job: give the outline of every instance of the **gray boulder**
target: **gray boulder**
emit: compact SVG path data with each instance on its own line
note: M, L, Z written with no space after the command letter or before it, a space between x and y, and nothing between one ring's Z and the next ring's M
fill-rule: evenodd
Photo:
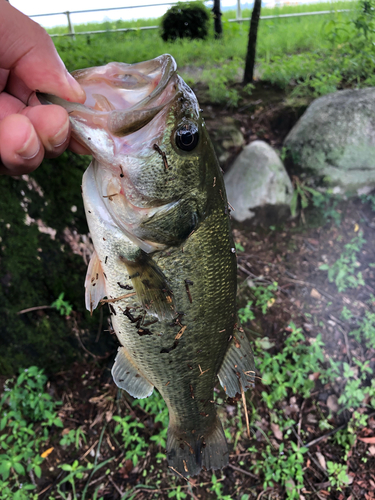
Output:
M260 218L260 222L269 223L275 222L290 214L290 206L293 190L292 184L278 155L267 143L257 140L246 146L237 158L224 178L229 202L235 210L231 214L233 218L240 222L251 219L256 215Z
M312 103L285 139L284 144L287 150L286 163L288 170L293 173L302 174L306 177L311 176L316 184L322 181L327 186L335 188L336 193L356 194L366 187L375 187L375 87L357 90L345 90L336 92L317 99Z

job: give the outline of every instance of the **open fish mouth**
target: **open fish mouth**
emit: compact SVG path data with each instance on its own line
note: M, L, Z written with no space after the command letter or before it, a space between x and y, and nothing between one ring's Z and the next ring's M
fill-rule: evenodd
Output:
M116 144L116 138L122 138L143 128L149 123L175 98L178 86L177 65L172 56L166 54L149 61L133 64L112 62L104 66L75 71L71 73L86 91L86 100L84 104L73 103L49 94L38 94L39 100L44 104L52 103L60 105L68 111L71 119L73 136L87 147L97 156L98 149L94 143L99 141L101 149L105 146L105 150ZM107 137L103 136L103 131L107 133Z
M47 104L51 103L60 105L68 111L73 137L93 154L92 168L85 177L91 176L94 181L87 184L90 188L84 191L84 199L98 193L105 207L118 227L138 246L147 253L162 249L169 245L175 245L195 228L199 217L195 193L191 193L191 181L196 174L185 175L185 170L179 167L184 161L184 154L199 154L192 151L199 142L199 108L196 98L177 73L177 65L172 56L166 54L149 61L133 64L112 62L106 65L76 71L72 74L86 92L86 100L84 104L69 102L54 96L44 94L38 95L41 102ZM179 182L185 182L186 186L177 187ZM173 219L172 225L164 221Z

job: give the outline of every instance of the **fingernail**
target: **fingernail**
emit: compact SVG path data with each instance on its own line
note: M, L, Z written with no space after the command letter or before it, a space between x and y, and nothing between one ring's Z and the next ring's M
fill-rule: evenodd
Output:
M67 80L69 85L74 93L76 97L75 98L80 102L84 102L86 97L85 91L82 88L79 84L70 73L67 73Z
M22 148L16 152L22 159L27 160L34 159L32 158L36 157L40 150L41 145L39 140L33 128L27 140L24 144Z
M60 130L50 139L49 138L49 143L51 147L51 149L56 148L57 148L66 142L68 136L70 123L69 125L69 120L66 120L66 121Z

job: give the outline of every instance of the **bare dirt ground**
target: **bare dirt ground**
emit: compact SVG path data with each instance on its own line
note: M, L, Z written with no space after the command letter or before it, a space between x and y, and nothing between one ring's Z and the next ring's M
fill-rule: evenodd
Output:
M248 299L249 284L255 280L267 283L277 282L276 300L264 315L258 310L255 319L246 324L246 331L252 340L266 336L273 346L269 352L276 354L282 346L291 321L302 328L308 344L320 334L325 345L324 350L325 357L350 364L353 356L364 362L369 359L371 368L375 370L375 354L373 350L363 349L349 337L346 325L339 317L344 305L349 306L358 318L362 317L375 293L375 271L369 264L375 262L374 212L359 200L348 200L335 207L340 223L325 219L313 209L305 214L305 224L300 218L286 223L281 227L264 229L234 224L234 239L245 249L238 252L239 307L243 307ZM51 437L49 445L53 450L44 461L42 478L37 481L40 500L47 500L56 490L56 485L66 474L57 467L62 463L73 464L76 459L82 464L95 459L98 463L114 459L93 475L77 479L77 492L88 486L88 498L93 498L93 493L100 484L98 498L110 499L131 498L139 500L172 498L171 476L165 460L158 463L155 457L158 451L164 451L149 438L161 429L152 417L139 406L132 406L132 398L124 393L120 397L109 373L115 353L103 353L105 360L88 356L86 364L77 364L55 375L50 381L49 392L63 402L59 414L64 424L64 430L58 429ZM341 491L332 489L320 457L335 462L342 458L342 450L332 438L337 431L348 426L349 412L332 411L332 404L341 394L343 380L338 379L335 384L322 384L318 373L313 374L315 386L312 396L306 399L290 391L280 407L297 422L290 434L281 435L271 426L270 413L261 396L262 391L268 391L261 381L264 374L258 371L255 386L247 401L258 409L262 433L252 428L251 439L247 437L243 414L243 431L235 447L231 447L229 465L217 476L222 484L221 494L230 498L277 499L286 499L285 490L277 484L264 490L262 474L254 472L254 460L259 460L269 441L277 448L285 441L292 440L299 446L308 445L304 468L304 486L300 499L375 499L375 450L369 451L369 445L358 438L375 436L375 414L370 415L367 426L355 440L348 455L347 464L352 483ZM219 108L203 102L208 128L214 133L216 124L228 116L237 121L247 143L260 138L279 148L288 131L298 118L299 110L284 107L282 93L271 89L259 88L245 105L237 111ZM328 260L332 262L339 256L344 244L350 241L361 230L366 241L358 256L359 268L367 285L339 293L335 284L328 281L327 273L319 270L319 266ZM141 432L150 445L146 455L135 467L131 460L125 460L125 451L114 434L113 414L124 411L146 427ZM196 500L223 498L212 490L211 472L205 472L191 480L176 479L183 493ZM58 444L62 433L82 427L86 437L77 451L73 445L64 448ZM218 396L224 400L223 411L228 423L237 407L237 401L228 401L219 389ZM242 147L232 146L223 165L224 170ZM318 423L323 417L327 417L332 430L321 430ZM72 490L68 482L64 484L66 494ZM257 453L247 451L255 445Z

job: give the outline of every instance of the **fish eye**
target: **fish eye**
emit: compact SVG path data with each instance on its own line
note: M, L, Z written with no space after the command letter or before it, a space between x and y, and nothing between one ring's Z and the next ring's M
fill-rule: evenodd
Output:
M184 151L192 151L197 145L199 141L199 134L197 126L194 124L190 123L184 125L178 129L177 129L175 137L175 141L178 148Z

